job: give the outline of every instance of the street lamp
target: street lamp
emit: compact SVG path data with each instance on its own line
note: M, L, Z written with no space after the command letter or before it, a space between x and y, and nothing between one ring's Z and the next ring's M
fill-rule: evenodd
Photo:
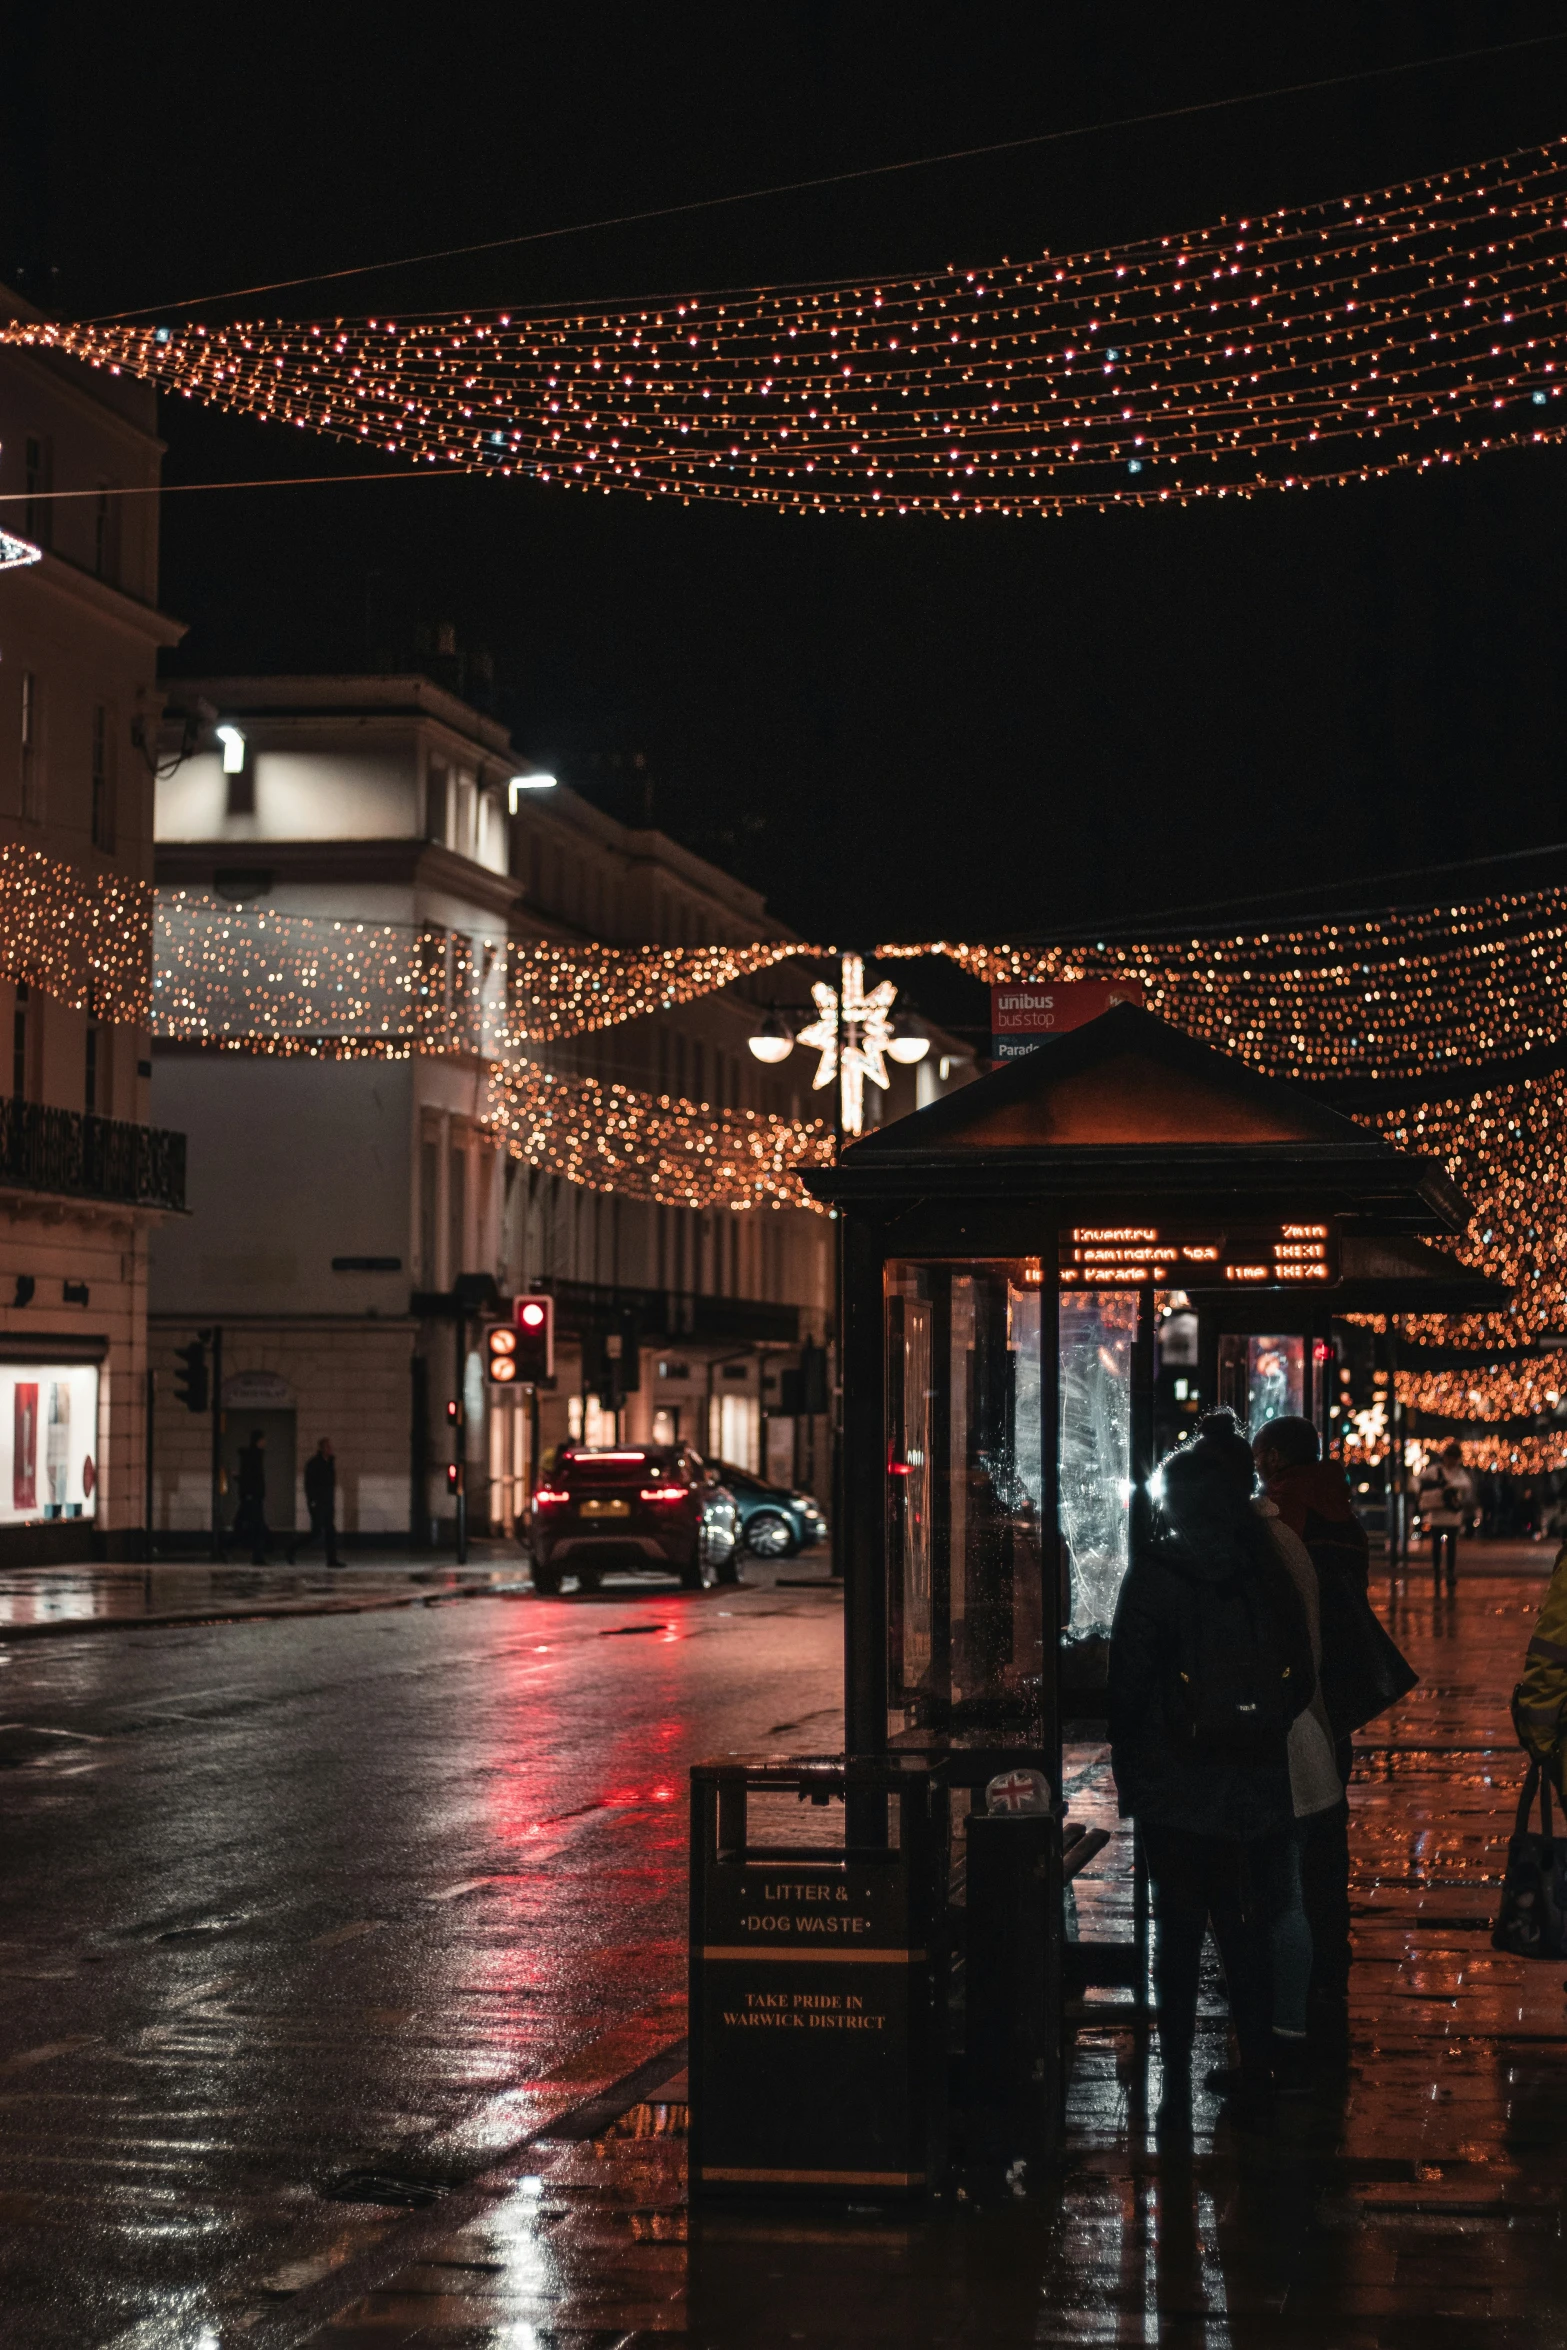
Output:
M929 1037L909 1033L895 1034L885 1047L887 1054L897 1063L907 1066L915 1065L926 1057L930 1048Z
M795 1042L792 1031L773 1007L757 1032L748 1041L749 1050L758 1061L768 1065L776 1065L789 1057Z
M231 723L222 723L215 728L215 734L222 747L222 772L227 775L242 774L245 766L246 750L246 737L241 729Z
M509 813L517 814L519 795L525 791L548 791L558 788L558 780L552 773L514 774L509 780Z

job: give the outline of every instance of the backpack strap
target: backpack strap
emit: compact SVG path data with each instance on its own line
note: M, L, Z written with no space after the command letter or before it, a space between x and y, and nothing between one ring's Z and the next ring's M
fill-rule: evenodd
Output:
M1515 1822L1514 1836L1522 1836L1529 1832L1531 1811L1537 1790L1542 1794L1547 1837L1549 1833L1549 1797L1543 1786L1543 1776L1539 1760L1531 1758L1519 1801Z

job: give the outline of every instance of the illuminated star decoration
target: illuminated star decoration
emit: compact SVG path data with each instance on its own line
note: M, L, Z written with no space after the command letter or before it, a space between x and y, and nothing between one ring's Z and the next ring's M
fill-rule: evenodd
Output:
M843 1132L857 1137L862 1131L865 1078L886 1091L889 1081L884 1055L892 1036L890 1013L898 992L894 983L885 980L866 993L862 957L846 955L842 961L841 1027L843 1039L841 1090ZM811 991L821 1017L798 1032L798 1043L820 1051L821 1057L812 1090L821 1090L831 1084L839 1066L840 993L825 983L814 983Z

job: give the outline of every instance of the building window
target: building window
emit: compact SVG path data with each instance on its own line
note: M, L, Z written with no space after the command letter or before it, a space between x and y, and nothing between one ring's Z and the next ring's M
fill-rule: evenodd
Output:
M424 834L427 841L446 846L448 834L448 798L449 786L448 771L444 762L432 758L427 767Z
M472 861L476 858L475 826L476 822L476 783L471 775L459 773L456 779L455 803L447 844L457 854Z
M104 482L99 484L94 513L94 554L93 565L95 577L117 586L120 580L120 522L121 504L117 485Z
M26 537L46 549L52 545L53 444L46 436L28 436L25 441L24 462L25 500L23 529Z
M438 1241L438 1206L439 1146L437 1140L426 1138L420 1144L420 1273L423 1286L432 1291L439 1288Z
M21 780L21 816L24 821L41 822L43 815L42 773L40 737L40 701L37 676L32 671L23 671L21 678L20 756Z
M447 1287L452 1287L465 1265L466 1241L466 1193L467 1151L462 1145L454 1141L450 1149L448 1165L448 1269Z
M30 993L27 983L18 983L15 993L15 1007L13 1015L13 1095L19 1100L28 1098L30 1022Z
M113 734L109 710L103 705L97 705L93 710L91 768L91 839L94 846L106 852L113 850L115 835L113 752Z

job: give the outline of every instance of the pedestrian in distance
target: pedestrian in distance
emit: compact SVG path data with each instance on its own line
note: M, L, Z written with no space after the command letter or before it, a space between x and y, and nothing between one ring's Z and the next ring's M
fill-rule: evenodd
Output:
M1456 1589L1459 1533L1467 1523L1475 1502L1475 1483L1464 1464L1460 1445L1454 1440L1429 1462L1420 1479L1417 1504L1423 1528L1431 1534L1434 1579L1441 1581L1445 1554L1447 1588Z
M330 1569L341 1565L337 1552L337 1531L335 1522L336 1482L335 1456L330 1438L324 1436L319 1439L317 1449L306 1463L303 1476L304 1494L310 1522L308 1535L289 1546L289 1563L293 1563L301 1551L319 1541L323 1544L324 1562Z
M248 1540L252 1547L252 1563L258 1566L267 1564L267 1547L270 1537L265 1515L266 1487L265 1437L261 1429L252 1429L249 1443L239 1454L237 1466L237 1505L232 1531L237 1540Z
M1274 2097L1272 1932L1289 1903L1295 1854L1289 1732L1311 1702L1316 1680L1306 1611L1270 1528L1252 1508L1250 1451L1231 1414L1218 1413L1163 1463L1160 1521L1124 1579L1111 1640L1108 1696L1113 1766L1120 1808L1137 1823L1157 1913L1155 1972L1164 2081L1159 2116L1160 2136L1178 2142L1191 2130L1192 2057L1202 1944L1210 1921L1223 1964L1240 2062L1234 2109L1241 2119L1261 2114Z

